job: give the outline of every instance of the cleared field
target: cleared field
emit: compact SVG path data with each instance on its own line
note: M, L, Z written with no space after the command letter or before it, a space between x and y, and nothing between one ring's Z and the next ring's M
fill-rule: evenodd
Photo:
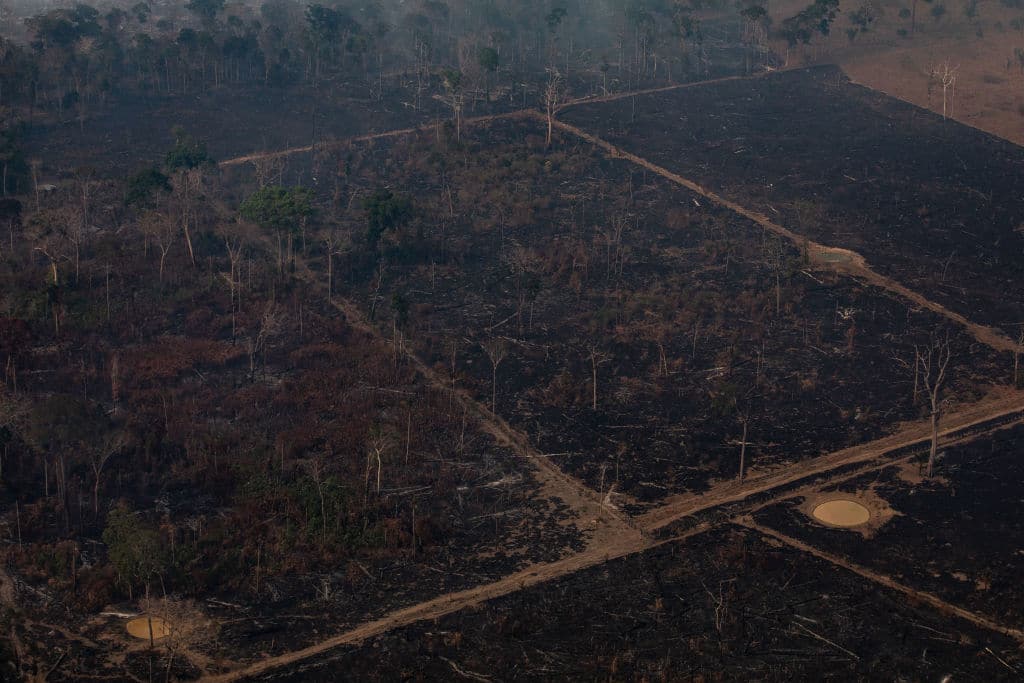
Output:
M713 480L737 476L746 422L746 467L759 470L777 467L885 435L902 421L920 418L923 409L913 401L914 349L946 329L941 319L849 277L810 267L799 250L740 217L625 162L608 159L570 136L558 138L553 151L545 152L535 123L505 120L465 133L461 144L447 144L428 134L355 145L337 153L345 161L320 160L321 167L346 169L334 197L373 197L387 186L414 200L404 220L368 242L366 208L353 201L340 213L341 232L350 246L334 268L339 287L398 344L408 345L457 388L465 388L527 435L541 451L603 496L612 490L617 504L643 506L674 492L704 490ZM964 402L979 397L988 384L1006 381L1012 365L953 329L951 337L957 359L951 395ZM326 279L326 261L311 248L314 265ZM330 192L321 198L330 212Z
M974 321L1001 328L1015 339L1024 320L1024 234L1018 229L1024 221L1024 205L1015 183L1024 171L1024 149L910 105L849 83L838 69L825 67L777 74L748 82L723 82L689 90L640 96L629 101L571 107L561 117L637 155L693 180L816 241L857 251L877 270Z

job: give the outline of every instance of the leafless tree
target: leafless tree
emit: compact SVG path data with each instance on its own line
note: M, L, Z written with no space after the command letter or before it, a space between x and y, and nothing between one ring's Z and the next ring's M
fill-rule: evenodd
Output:
M775 302L776 316L781 312L781 276L786 267L786 249L780 238L770 237L765 240L763 247L765 261L775 280Z
M255 334L249 338L250 379L254 378L256 361L257 356L264 356L271 340L279 334L283 325L283 314L273 302L268 302L261 317Z
M592 376L592 406L593 410L597 410L598 402L598 367L611 361L612 355L599 349L597 346L589 346L589 353L587 357L591 364Z
M93 490L93 499L94 517L98 518L98 495L102 480L102 473L109 460L121 450L124 445L124 437L119 431L107 436L103 443L90 450L90 465L94 475Z
M326 546L327 523L326 506L324 464L323 459L318 456L309 461L309 469L315 486L317 490L320 504L321 518L321 545Z
M500 338L495 338L481 345L492 365L492 392L491 409L492 413L496 413L496 380L497 368L507 356L508 351L506 342Z
M1017 342L1017 347L1014 352L1014 387L1020 386L1020 372L1019 374L1021 353L1024 348L1024 326L1021 327Z
M461 141L461 132L465 99L465 95L463 87L463 74L458 71L454 71L446 70L443 75L443 83L448 97L442 100L451 108L455 125L456 137L456 141Z
M955 94L955 87L959 65L952 68L947 60L941 64L934 66L930 73L930 79L938 84L942 87L943 109L943 118L952 117ZM947 102L948 104L948 114L947 111Z
M215 628L213 624L195 603L164 596L160 599L146 598L141 602L140 607L151 618L159 618L163 623L166 635L160 639L159 644L166 652L167 659L164 679L169 683L172 679L172 670L175 659L210 642L214 636Z
M328 227L324 235L323 240L327 262L328 288L328 303L333 303L334 262L335 257L343 255L346 251L346 241L332 227Z
M749 418L749 413L744 413L740 419L742 426L742 432L739 469L737 480L742 482L745 476L746 455Z
M253 166L258 188L261 189L274 182L279 184L285 167L285 157L273 154L256 157L251 162Z
M543 92L544 105L547 123L546 138L546 146L550 147L552 143L554 120L555 115L564 98L564 90L561 76L557 69L552 68L548 70L548 80Z
M148 211L140 217L139 226L142 233L146 236L147 240L153 240L160 252L158 275L159 281L162 285L164 275L166 258L175 240L177 233L177 228L172 219L162 213L154 211Z
M192 169L182 169L175 172L172 183L174 200L177 209L179 222L184 235L191 262L194 266L196 262L191 234L191 230L195 223L197 215L197 207L203 183L203 171L201 167Z
M379 496L382 485L382 470L384 457L391 448L392 440L388 434L377 425L371 431L370 435L367 442L367 463L364 478L364 491L368 491L370 471L375 462L377 468L376 477L376 491Z
M950 340L948 334L942 338L934 338L928 346L923 349L915 348L915 353L920 371L920 377L930 401L932 437L927 467L927 477L933 476L938 443L940 411L942 406L941 395L944 384L947 379L947 371L952 355Z

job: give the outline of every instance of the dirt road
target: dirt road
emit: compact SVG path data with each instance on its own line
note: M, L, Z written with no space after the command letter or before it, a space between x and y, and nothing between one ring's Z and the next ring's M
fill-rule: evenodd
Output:
M888 453L930 440L930 423L922 421L907 425L888 437L838 451L794 465L782 467L774 471L749 476L741 482L735 480L717 485L707 494L684 494L671 498L663 505L636 518L637 523L646 533L652 533L667 526L680 519L720 505L741 501L755 494L770 491L816 475L820 475L850 465L883 458ZM974 426L1024 411L1024 392L1006 390L987 400L959 408L943 417L940 437L946 437Z
M654 88L617 93L601 96L568 100L559 107L559 111L582 104L610 102L632 97L720 83L729 81L757 79L766 76L766 72L747 76L736 76L710 80L682 83ZM324 140L319 146L329 149L355 143L396 137L433 130L437 125L438 121L430 121L416 126L331 140ZM314 145L309 145L278 150L254 153L221 161L218 165L225 168L264 159L283 157L313 151ZM539 113L531 108L462 119L462 123L464 127L500 120L533 117Z
M850 250L825 245L815 242L772 221L768 217L729 200L689 179L683 177L570 124L556 120L555 127L580 138L604 150L612 157L625 159L646 169L750 220L791 242L800 249L806 248L811 262L820 269L831 270L850 275L891 292L952 321L966 329L977 341L1001 352L1024 352L1021 347L996 329L975 323L870 268L863 256Z
M926 603L940 612L961 618L983 628L1004 634L1024 644L1024 631L998 623L984 616L949 603L932 594L911 588L889 577L848 561L843 558L821 550L773 530L757 524L749 518L737 518L734 523L762 534L800 551L821 559L859 575L873 582L905 594L913 599Z
M392 613L380 619L369 622L309 647L264 660L237 671L204 679L211 682L224 683L259 675L267 671L311 658L343 645L356 644L379 634L425 619L435 619L489 600L579 571L598 564L652 547L657 544L643 538L638 533L617 535L600 546L549 564L531 567L513 574L496 582L439 597ZM689 535L701 533L707 529L695 529Z

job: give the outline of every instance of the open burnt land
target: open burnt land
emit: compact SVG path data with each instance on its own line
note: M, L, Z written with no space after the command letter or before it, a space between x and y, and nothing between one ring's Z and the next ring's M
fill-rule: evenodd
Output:
M358 135L415 125L447 116L445 106L431 97L434 88L423 92L419 109L414 108L415 91L392 81L380 97L368 92L364 84L330 83L315 91L303 86L226 86L190 94L144 93L124 93L82 122L70 115L65 121L53 116L32 125L27 143L30 154L42 160L44 175L87 165L100 170L104 175L123 176L151 164L160 163L175 140L174 128L179 126L207 141L209 152L215 159L225 159L262 150L276 150L309 145L317 140Z
M1020 628L1024 599L1019 588L1019 576L1024 564L1024 529L1018 512L1024 471L1021 461L1024 430L1019 426L943 450L935 479L922 479L917 463L898 464L823 490L820 494L846 494L855 501L863 494L878 498L895 515L865 536L854 531L824 527L808 517L807 498L801 497L765 508L753 516L757 522L810 545L886 575L917 590L926 591L953 604L984 615L1010 628Z
M570 107L560 117L671 171L677 172L816 241L857 251L881 272L974 321L1001 328L1016 339L1024 314L1024 235L1020 231L1024 210L1017 183L1024 169L1022 148L851 83L834 67L774 74L754 81L726 82L681 91L647 95L617 102Z
M84 671L143 676L152 654L147 643L126 637L124 619L99 612L135 612L140 597L169 595L179 624L190 623L190 641L177 642L173 665L181 676L218 670L222 658L239 661L294 648L392 609L501 577L532 563L549 562L584 548L591 528L517 453L499 444L449 392L432 386L393 349L347 320L318 292L279 272L254 236L222 226L202 228L195 236L196 267L182 244L160 266L159 236L131 241L101 223L78 258L55 261L63 286L46 286L51 267L18 248L3 260L4 303L13 318L0 318L7 390L0 397L4 457L0 502L5 509L3 566L18 582L0 581L18 599L15 638L28 656L53 663L52 652L65 653L50 680L73 680ZM235 263L223 244L248 244ZM70 244L50 241L50 254Z
M465 133L461 145L426 134L351 147L338 153L341 178L331 194L343 206L340 231L348 245L334 267L335 277L387 336L401 339L458 388L465 388L532 439L538 448L603 496L613 487L621 503L645 505L674 492L704 490L713 480L737 476L743 429L747 420L747 465L759 472L877 438L904 421L922 417L922 407L913 405L914 347L945 331L941 319L854 279L809 267L800 252L744 219L626 163L608 159L570 137L556 138L554 150L547 151L532 122L503 120ZM956 361L951 388L960 402L980 398L987 384L1009 381L1013 364L951 329ZM403 219L375 236L367 233L366 197L378 197L386 185L414 199ZM314 265L326 282L326 258Z
M501 680L603 679L626 680L873 680L1006 679L1022 661L1018 643L907 600L905 595L877 587L856 575L745 530L726 528L625 558L452 615L434 623L419 623L291 670L268 675L267 680L328 681L341 676L372 680L497 676Z

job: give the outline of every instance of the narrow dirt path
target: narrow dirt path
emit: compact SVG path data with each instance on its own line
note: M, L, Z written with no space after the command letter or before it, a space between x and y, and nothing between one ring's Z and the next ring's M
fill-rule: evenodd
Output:
M683 83L646 89L617 93L596 97L572 99L562 104L557 110L562 111L573 106L594 103L611 102L631 97L709 85L730 81L758 79L767 76L768 72L746 76L734 76L708 80ZM434 129L439 121L432 120L416 126L331 140L325 140L320 143L323 148L339 147L347 144L396 137ZM275 158L310 152L314 149L313 144L279 150L253 153L221 161L218 165L222 167L235 166L263 159ZM539 113L534 109L527 108L518 110L462 119L464 127L500 120L533 117Z
M840 467L881 457L885 454L928 438L930 427L925 421L911 425L890 437L821 457L794 471L782 471L738 484L730 483L717 487L707 494L686 497L637 518L627 533L616 531L612 525L604 525L606 532L593 539L587 550L548 564L529 567L492 583L443 596L399 610L306 648L257 662L238 670L204 679L218 682L239 680L315 657L339 646L357 644L369 638L422 620L435 619L504 595L565 576L611 560L651 549L659 545L681 541L714 528L706 523L680 534L656 542L650 534L685 516L743 499L755 493L767 491L815 474L821 474ZM943 434L959 431L1021 411L1024 406L1024 392L1009 392L1002 396L970 406L948 418ZM1021 633L949 604L934 596L912 593L946 613L953 613L986 628L1017 637L1014 633ZM889 578L854 566L839 558L822 553L822 558L897 590L912 591ZM741 524L772 535L778 534L760 528L744 517ZM821 553L812 549L798 548L814 554Z
M546 493L561 498L579 517L581 522L593 521L591 544L601 545L608 538L641 534L639 529L630 517L604 505L599 494L559 468L535 449L527 436L511 426L501 417L493 413L463 390L455 390L455 398L477 422L480 427L500 444L509 448L533 466L535 475ZM355 303L343 297L335 297L332 301L333 306L344 314L349 325L387 344L393 344L366 317ZM410 348L403 348L404 356L423 377L439 391L452 393L449 378L440 376L436 370L422 361ZM304 264L300 270L309 287L317 287L316 277Z
M980 325L913 291L889 277L880 274L870 268L863 256L853 251L821 244L810 240L772 221L766 216L727 199L695 182L644 159L575 126L555 120L554 127L576 136L606 151L611 157L625 159L736 213L743 216L791 242L800 249L806 248L811 262L818 268L848 274L891 292L952 321L966 329L977 341L998 351L1005 352L1024 351L1019 345L994 328Z
M890 436L818 457L799 464L786 466L760 475L749 476L741 482L735 480L716 485L710 492L703 494L684 494L671 498L663 505L637 517L635 521L646 533L652 533L690 515L728 503L739 502L752 495L765 492L843 467L884 457L887 453L930 440L930 422L922 421L909 424ZM966 406L943 417L940 435L946 437L956 432L1024 410L1024 392L1006 389L991 399Z
M596 565L659 545L636 534L625 534L610 539L602 545L549 564L524 569L496 582L439 597L392 613L306 648L263 660L239 670L202 679L211 683L224 683L259 675L273 669L292 664L317 656L340 646L356 644L385 632L423 620L436 619L469 607L583 570ZM706 527L688 532L687 537L706 532Z
M434 120L426 123L411 127L324 141L320 143L319 147L327 149L342 146L348 144L397 137L431 130L436 127L438 121ZM310 152L314 149L314 145L309 145L264 152L258 152L222 161L217 164L221 167L228 167L265 159L281 157ZM535 113L531 110L518 110L502 113L463 119L463 127L505 119L526 118Z
M925 603L945 614L956 616L982 628L1004 634L1024 645L1024 630L1004 625L984 616L950 603L932 594L911 588L887 576L848 561L843 558L821 550L766 527L760 525L747 517L732 520L735 524L767 536L795 549L823 560L854 573L875 583L900 592L914 599Z

